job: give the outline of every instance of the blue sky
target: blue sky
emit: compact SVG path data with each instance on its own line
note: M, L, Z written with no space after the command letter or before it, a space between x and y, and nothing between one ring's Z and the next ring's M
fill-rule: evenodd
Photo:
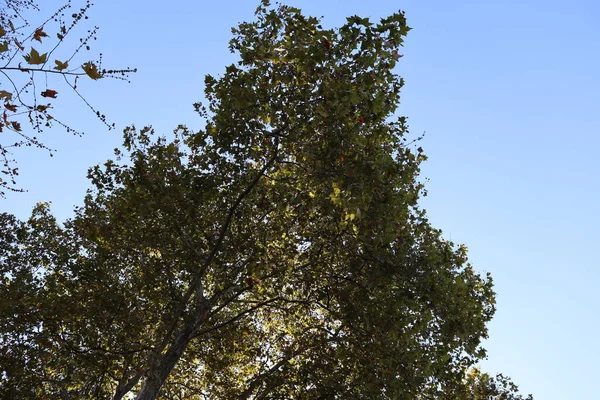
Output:
M288 0L309 14L323 16L326 27L340 25L346 16L356 14L376 19L400 9L405 9L411 30L398 71L406 80L400 114L407 116L414 136L426 132L423 146L429 158L422 170L430 194L423 202L433 224L455 242L467 244L475 268L493 273L498 294L498 313L490 325L489 358L483 365L487 371L509 374L524 391L544 400L585 399L600 398L597 392L597 361L600 357L597 285L600 263L596 247L599 242L600 159L598 155L600 122L598 94L600 90L600 4L592 0L563 2L544 0L430 1ZM87 133L83 138L74 138L58 130L45 133L44 141L59 151L53 159L34 149L18 153L22 185L30 191L0 200L0 209L25 218L37 201L51 201L60 220L69 216L74 205L80 205L87 186L86 169L109 158L121 140L120 130L128 124L151 125L165 134L181 123L198 128L201 122L192 109L192 103L202 99L203 77L205 73L218 74L234 59L227 49L231 26L252 18L258 1L193 2L178 0L168 2L103 0L92 9L91 22L102 27L92 50L103 52L105 67L139 67L131 82L82 82L81 88L89 100L117 124L118 130L107 131L82 104L70 98L65 87L61 95L63 117Z

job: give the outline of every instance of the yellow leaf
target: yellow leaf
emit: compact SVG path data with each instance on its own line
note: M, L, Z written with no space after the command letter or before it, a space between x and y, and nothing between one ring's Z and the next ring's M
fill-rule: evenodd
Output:
M97 67L94 63L90 62L88 62L84 64L83 63L82 68L84 71L91 79L96 80L97 80L103 77L102 76L99 72Z
M148 248L146 249L146 253L149 257L154 258L161 258L161 253L158 249Z

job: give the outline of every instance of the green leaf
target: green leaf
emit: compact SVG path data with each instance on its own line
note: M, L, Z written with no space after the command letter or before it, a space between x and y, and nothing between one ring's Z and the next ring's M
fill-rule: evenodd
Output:
M84 64L83 63L82 68L87 75L93 80L97 80L102 78L102 76L99 72L97 67L94 63L90 62L88 62Z
M355 90L351 90L349 94L351 104L355 105L359 103L360 99L359 93Z
M34 65L44 64L47 60L47 53L42 54L40 55L38 51L32 47L30 53L25 55L24 56L25 61L29 64Z
M329 116L329 115L328 111L323 108L319 108L318 110L317 108L317 113L323 117L325 118Z
M55 62L56 66L54 68L55 70L62 71L68 68L68 61L62 62L58 60L55 60Z

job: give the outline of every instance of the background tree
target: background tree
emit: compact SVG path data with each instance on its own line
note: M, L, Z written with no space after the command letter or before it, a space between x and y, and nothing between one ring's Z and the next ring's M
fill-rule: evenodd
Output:
M44 145L39 136L45 129L57 125L62 127L69 133L81 135L80 131L74 128L65 120L55 113L52 102L59 95L61 83L52 78L60 77L63 85L74 92L110 130L115 124L109 124L103 114L91 105L78 89L78 80L82 77L98 80L104 78L126 79L128 73L136 71L131 69L107 70L102 67L102 55L96 60L87 59L81 52L90 50L91 41L95 40L98 26L88 30L86 35L77 41L69 41L82 21L88 20L88 11L93 4L88 0L78 9L73 10L72 1L67 0L47 18L37 25L32 26L30 10L40 10L34 0L4 0L0 6L0 129L3 137L0 143L0 157L2 164L0 179L0 196L4 195L6 190L21 191L15 183L18 172L16 162L11 153L11 149L24 146L35 147L49 151L51 156L53 150Z
M416 178L425 155L408 140L405 117L394 118L403 81L392 71L401 56L398 52L409 29L401 12L375 23L354 15L339 29L324 29L317 18L304 16L298 9L281 5L273 8L263 0L253 23L240 23L229 46L241 58L219 78L205 77L208 106L195 105L207 123L198 133L178 126L173 140L154 136L151 128L128 128L118 157L90 170L93 187L73 219L57 225L46 204L40 204L26 223L4 213L0 253L2 321L0 335L1 395L16 398L120 399L133 392L140 399L279 399L412 399L455 392L465 380L465 371L486 354L479 345L495 309L491 278L481 276L467 263L466 248L445 241L416 203L425 190Z

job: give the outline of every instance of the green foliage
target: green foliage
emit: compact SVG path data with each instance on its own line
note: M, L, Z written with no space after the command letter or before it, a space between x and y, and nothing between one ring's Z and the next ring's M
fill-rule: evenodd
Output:
M282 5L273 8L263 1L253 22L234 28L230 48L241 58L220 77L206 76L207 107L195 105L207 123L198 133L179 126L172 141L154 135L151 128L128 128L116 159L90 169L89 176L94 186L74 218L60 227L43 204L26 223L4 214L0 252L2 321L0 332L1 397L22 398L118 399L135 392L138 399L168 399L414 399L425 394L448 393L462 383L466 369L485 355L480 343L495 307L491 278L480 276L467 262L466 249L443 239L416 204L424 189L417 179L424 153L407 143L406 118L394 118L403 81L393 72L408 28L403 13L396 13L376 23L353 16L339 29L324 29L318 19L304 16L298 9Z
M465 375L462 381L442 391L430 391L425 398L451 400L533 400L532 394L525 397L519 394L518 387L508 378L501 374L499 374L494 377L482 372L477 368L471 368Z

